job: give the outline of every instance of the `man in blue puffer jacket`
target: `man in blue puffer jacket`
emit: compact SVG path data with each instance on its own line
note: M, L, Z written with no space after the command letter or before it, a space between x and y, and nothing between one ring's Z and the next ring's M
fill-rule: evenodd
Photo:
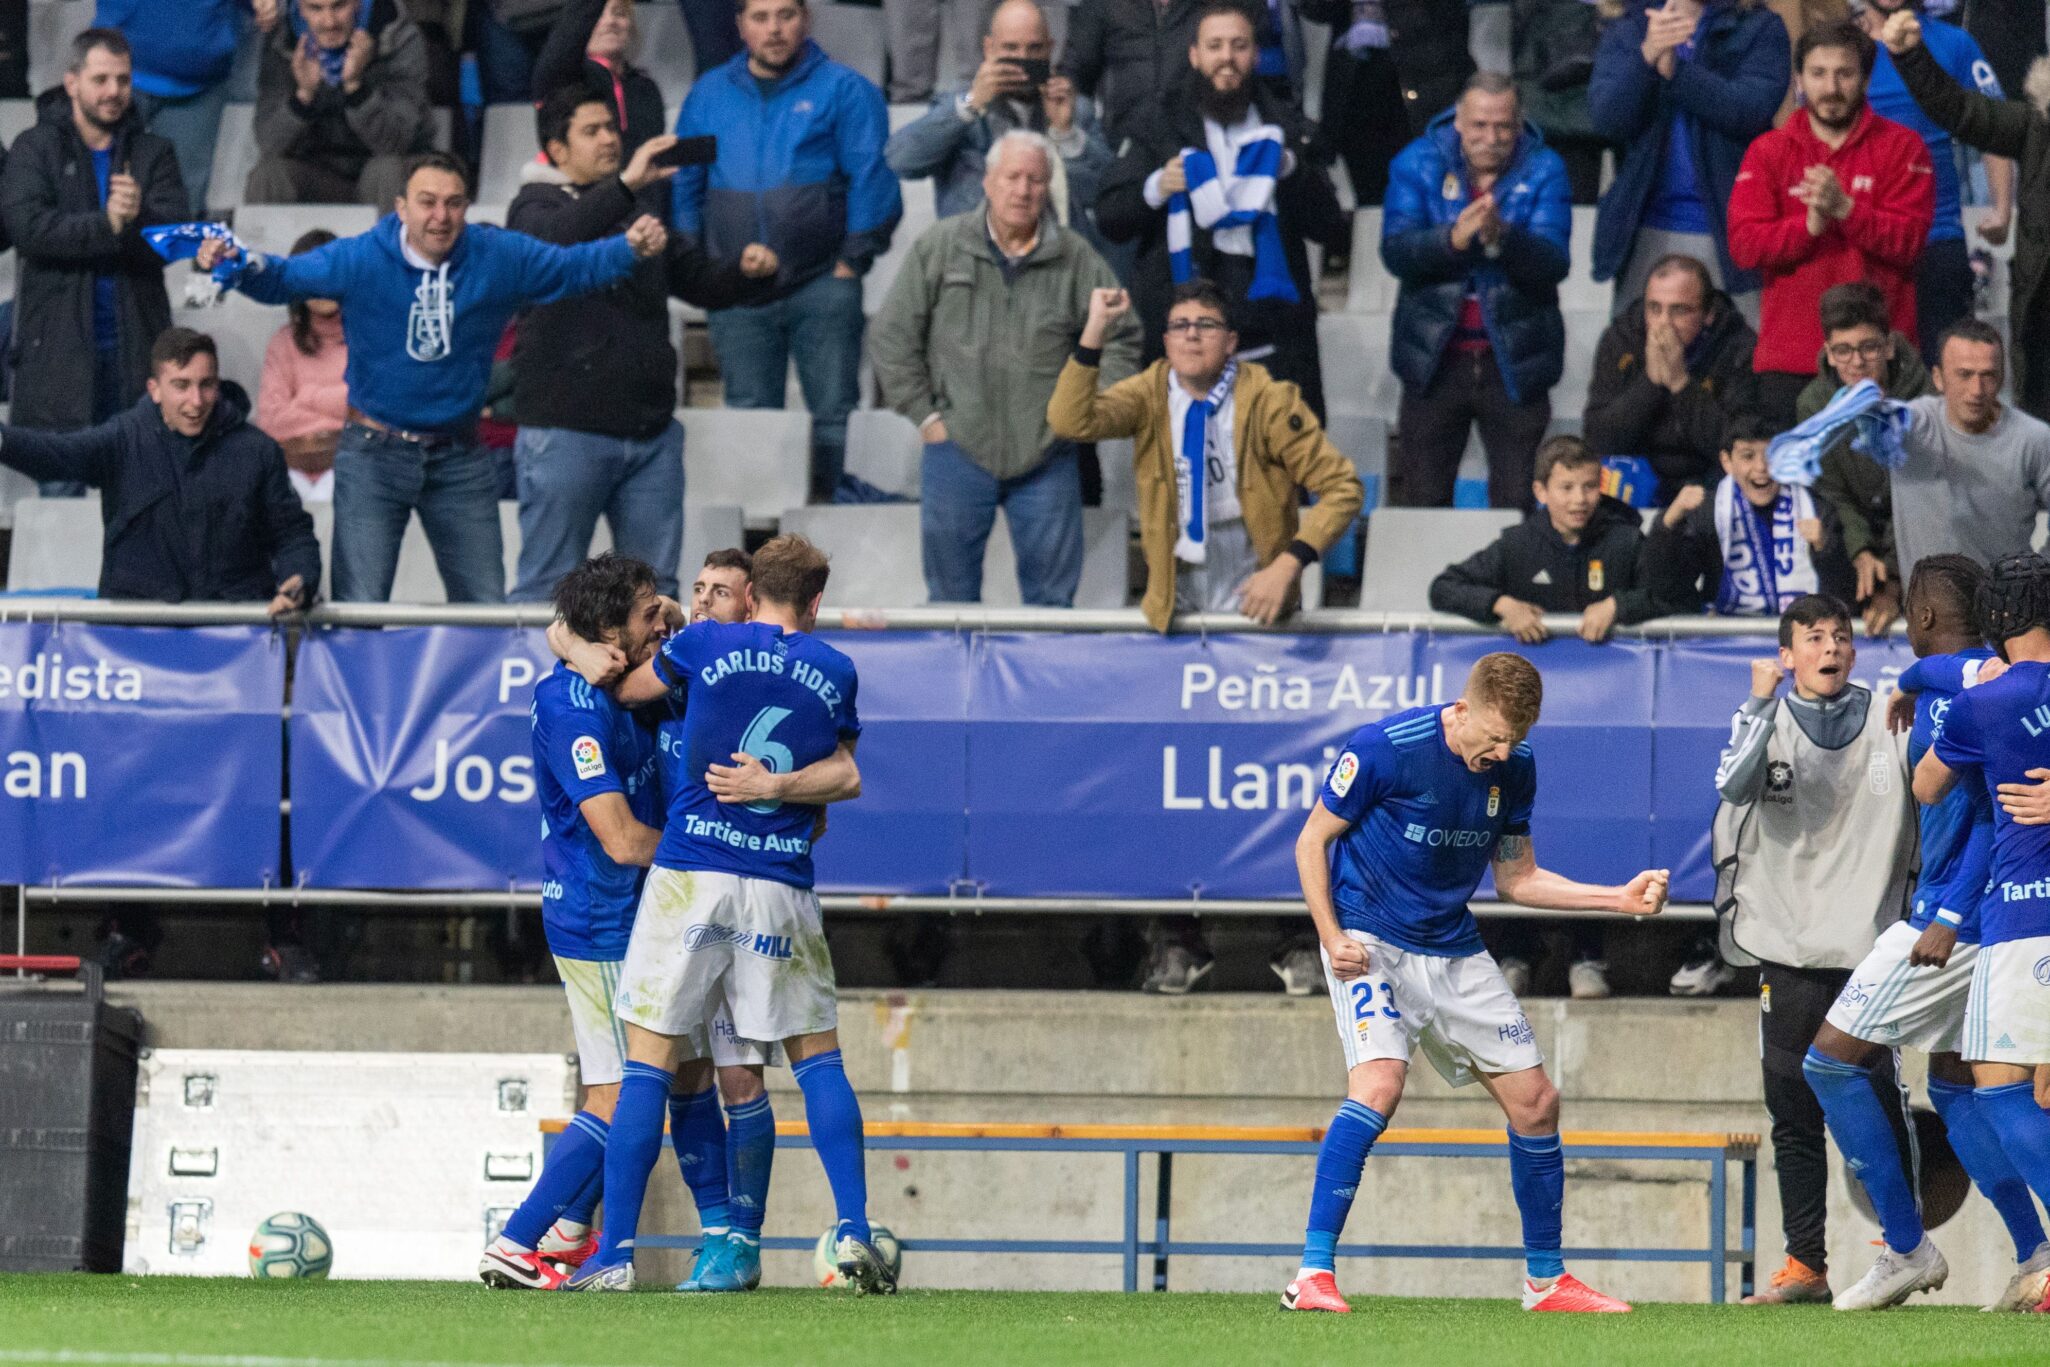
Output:
M864 326L862 277L887 246L903 210L898 182L883 158L889 123L881 92L860 74L832 60L810 38L805 0L742 0L737 22L745 51L697 80L678 115L678 135L717 137L716 159L708 166L686 166L674 179L674 227L698 239L716 259L736 259L752 243L766 244L781 264L766 302L710 312L708 329L720 362L727 407L782 408L786 370L794 358L804 399L813 417L812 499L830 502L841 478L847 419L858 398L858 370Z
M1587 104L1595 130L1621 148L1614 181L1599 204L1593 248L1594 279L1616 280L1615 309L1619 312L1643 297L1651 266L1670 253L1689 255L1708 264L1716 283L1756 326L1760 277L1735 265L1728 250L1727 205L1749 142L1771 128L1791 79L1790 43L1783 21L1760 0L1661 0L1637 7L1604 28L1590 80Z
M1450 506L1469 429L1477 424L1489 464L1489 501L1494 507L1529 507L1535 452L1550 421L1549 391L1563 373L1564 327L1556 289L1569 270L1570 203L1565 165L1521 115L1516 89L1507 76L1483 72L1470 79L1455 108L1440 115L1394 161L1385 200L1381 260L1401 284L1392 326L1391 367L1402 382L1399 454L1391 470L1390 502L1401 506Z

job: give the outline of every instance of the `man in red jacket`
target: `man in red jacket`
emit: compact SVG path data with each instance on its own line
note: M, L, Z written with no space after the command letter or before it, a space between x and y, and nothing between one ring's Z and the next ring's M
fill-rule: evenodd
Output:
M1868 280L1886 295L1894 330L1915 336L1915 267L1934 215L1934 181L1927 147L1912 130L1872 113L1864 97L1875 59L1874 41L1856 25L1845 20L1810 28L1796 45L1795 66L1803 104L1784 125L1751 142L1731 195L1728 217L1729 249L1734 262L1763 276L1761 318L1754 358L1761 412L1783 426L1792 426L1796 396L1814 376L1822 344L1818 304L1823 291L1846 281Z

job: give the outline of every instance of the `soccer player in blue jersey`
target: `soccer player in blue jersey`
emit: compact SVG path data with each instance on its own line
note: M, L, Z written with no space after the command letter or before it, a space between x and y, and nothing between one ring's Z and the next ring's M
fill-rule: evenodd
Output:
M1512 1187L1522 1219L1526 1259L1521 1302L1528 1311L1628 1311L1630 1307L1566 1275L1560 1255L1564 1168L1558 1132L1559 1103L1530 1024L1482 941L1467 902L1491 865L1498 896L1530 908L1607 910L1641 917L1657 914L1667 898L1668 870L1646 870L1621 887L1578 883L1537 866L1529 832L1537 778L1526 736L1539 717L1543 685L1534 666L1518 655L1494 652L1477 661L1457 702L1399 713L1357 730L1337 759L1296 844L1296 861L1306 902L1319 935L1348 1071L1347 1097L1324 1137L1317 1163L1301 1269L1282 1294L1282 1309L1349 1312L1334 1277L1334 1251L1372 1148L1402 1096L1410 1059L1419 1046L1449 1084L1483 1083L1507 1117Z
M1981 946L1968 997L1962 1054L1974 1069L1974 1105L2036 1197L2050 1203L2050 1114L2036 1104L2034 1070L2050 1061L2050 826L2020 824L1999 801L2003 788L2027 784L2033 770L2050 768L2050 561L2032 553L2002 557L1978 597L1980 623L2009 665L2006 674L1956 695L1914 776L1915 797L1926 803L1939 803L1959 781L1982 787L1995 798L1992 880L1981 906Z
M1885 930L1848 980L1807 1052L1802 1071L1821 1105L1830 1133L1871 1200L1884 1229L1884 1248L1866 1276L1833 1301L1838 1310L1883 1309L1942 1284L1948 1266L1924 1230L1920 1207L1891 1123L1874 1085L1873 1068L1892 1050L1917 1047L1930 1053L1928 1091L1963 1167L2000 1214L2015 1242L2018 1270L1989 1310L2029 1310L2041 1299L2050 1267L2050 1249L2028 1188L1976 1107L1971 1070L1960 1056L1966 1001L1979 951L1979 913L1993 854L1993 801L1982 785L1961 785L1920 813L1921 868L1911 917ZM1900 678L1893 720L1898 730L1903 703L1911 707L1910 766L1928 751L1956 696L1976 683L1991 655L1977 625L1976 602L1986 571L1967 556L1948 554L1925 558L1911 570L1906 603L1909 643L1919 658Z
M836 1255L842 1275L862 1293L894 1291L895 1276L870 1239L861 1113L837 1047L837 991L812 877L811 846L819 806L859 796L857 681L852 661L812 635L829 571L825 556L804 539L785 535L768 542L754 557L755 620L745 623L695 622L622 681L617 696L630 705L680 691L685 705L681 773L631 937L614 1009L627 1028L627 1061L606 1162L607 1226L602 1251L567 1285L577 1289L623 1290L633 1287L632 1257L645 1185L659 1150L662 1112L688 1031L723 999L742 1037L783 1040L805 1100L809 1127L837 1206Z

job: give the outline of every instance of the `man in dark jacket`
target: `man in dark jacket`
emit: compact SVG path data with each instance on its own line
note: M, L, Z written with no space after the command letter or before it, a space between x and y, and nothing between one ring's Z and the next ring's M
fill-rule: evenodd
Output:
M280 446L247 421L248 400L235 386L222 391L213 339L186 328L170 328L155 341L145 400L108 421L76 433L45 433L14 425L0 426L0 462L39 479L76 481L101 489L105 539L98 593L103 598L167 601L267 601L272 616L310 604L320 581L320 553L311 520L290 483Z
M1641 522L1634 509L1600 492L1601 460L1580 438L1564 435L1548 439L1538 452L1534 493L1541 506L1483 550L1443 571L1431 584L1430 603L1435 611L1458 613L1485 624L1497 624L1525 645L1547 640L1546 613L1576 613L1581 616L1580 635L1591 643L1605 640L1615 625L1630 625L1654 616L1654 603L1640 580Z
M104 421L135 403L150 376L150 346L171 321L162 260L144 241L141 228L187 218L185 193L172 147L166 140L143 131L132 109L128 42L115 30L93 29L75 39L63 88L39 100L40 121L15 141L0 181L0 213L20 255L15 309L12 422L21 427L66 431Z
M1463 0L1381 0L1373 6L1350 0L1303 0L1299 7L1303 19L1328 26L1331 36L1323 87L1319 142L1343 159L1358 205L1379 204L1384 197L1392 159L1455 101L1475 66L1469 51L1470 6Z
M1598 210L1593 257L1595 280L1617 280L1617 311L1642 295L1650 264L1669 253L1684 252L1708 263L1717 281L1755 320L1759 277L1734 265L1727 246L1727 203L1745 152L1753 139L1770 128L1790 85L1790 42L1782 20L1758 0L1666 0L1638 7L1605 28L1597 51L1588 94L1592 124L1600 134L1622 147L1616 175Z
M1511 0L1512 68L1525 116L1542 132L1548 144L1567 166L1572 203L1596 205L1600 195L1603 154L1609 142L1594 126L1589 109L1589 88L1594 54L1599 44L1598 6L1585 0Z
M1060 70L1073 81L1078 93L1097 101L1107 142L1115 149L1136 133L1163 96L1180 79L1196 29L1212 0L1080 0L1071 11ZM1244 0L1241 9L1268 33L1262 47L1281 49L1278 72L1263 64L1260 86L1283 103L1297 103L1290 73L1301 71L1301 32L1290 0Z
M1869 378L1881 386L1889 398L1905 401L1935 392L1915 340L1892 330L1885 296L1867 281L1855 281L1833 287L1821 297L1820 310L1824 340L1816 378L1796 397L1795 420L1802 423L1822 409L1839 389ZM1894 542L1891 475L1883 465L1851 451L1848 433L1824 453L1814 493L1833 508L1843 529L1844 549L1856 574L1856 604L1863 609L1867 633L1879 636L1901 614L1904 584Z
M278 24L263 47L254 130L261 156L248 178L244 196L251 203L356 202L386 210L404 191L406 158L431 146L433 131L427 104L427 43L420 30L393 0L293 0L292 22Z
M514 450L523 541L512 601L546 601L561 578L585 558L599 514L607 516L616 550L655 567L660 593L675 597L681 548L684 487L683 430L675 418L678 364L670 339L666 299L672 293L704 308L744 302L777 268L773 251L750 244L736 263L716 263L689 238L676 233L662 255L640 262L632 275L602 291L533 308L518 324L513 407L521 422ZM662 215L673 169L654 166L654 159L677 142L667 133L645 142L625 165L612 101L577 84L554 92L537 111L539 140L548 164L529 164L507 227L562 246L612 237L643 214Z
M2012 158L2018 166L2016 196L2020 220L2010 271L2008 314L2013 343L2007 350L2016 405L2034 417L2050 419L2050 340L2050 196L2050 70L2032 67L2024 87L2026 100L1996 100L1959 86L1922 45L1919 19L1905 9L1889 17L1881 36L1902 82L1931 121L1965 144L1988 154Z
M1641 303L1618 315L1600 338L1584 416L1583 435L1600 456L1636 456L1648 460L1658 480L1656 502L1667 504L1685 484L1704 479L1715 470L1725 422L1748 406L1752 387L1752 356L1756 335L1725 294L1713 288L1707 266L1696 258L1674 255L1654 264Z
M1534 453L1550 421L1549 392L1563 372L1564 326L1556 288L1568 273L1571 212L1563 163L1522 118L1514 85L1506 77L1482 72L1473 78L1453 111L1443 115L1395 161L1383 212L1382 262L1401 283L1392 323L1391 367L1402 382L1399 455L1391 469L1391 503L1403 506L1450 506L1469 431L1477 425L1489 460L1489 502L1498 507L1529 507Z
M1257 84L1254 27L1241 7L1220 2L1203 9L1181 79L1132 130L1127 148L1105 177L1097 211L1098 228L1109 240L1139 244L1131 292L1145 336L1144 363L1163 356L1164 329L1177 274L1169 234L1180 215L1191 233L1184 278L1202 277L1217 285L1231 306L1244 360L1258 360L1273 377L1295 383L1320 421L1325 410L1316 331L1316 298L1305 246L1308 239L1342 251L1350 241L1351 226L1325 170L1309 155L1306 125L1294 109ZM1207 187L1232 209L1272 220L1247 226L1204 226L1204 170L1215 170ZM1278 141L1280 157L1263 196L1249 168ZM1218 148L1227 149L1232 165L1215 164ZM1198 152L1198 175L1191 177L1190 152Z

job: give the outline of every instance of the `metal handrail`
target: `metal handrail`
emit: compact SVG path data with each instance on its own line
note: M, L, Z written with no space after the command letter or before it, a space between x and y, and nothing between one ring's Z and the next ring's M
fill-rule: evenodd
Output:
M1149 633L1151 629L1139 609L995 608L966 604L901 608L827 608L819 621L825 629L989 632ZM272 621L261 603L167 603L34 596L0 597L0 623L63 622L162 626L263 625ZM1232 613L1187 614L1174 619L1175 634L1310 634L1416 632L1446 635L1501 635L1500 630L1460 616L1430 612L1383 612L1330 607L1305 612L1267 627ZM555 617L548 603L491 605L451 604L330 603L278 620L294 624L355 627L458 625L486 627L544 627ZM1653 640L1771 636L1776 626L1767 618L1692 616L1660 618L1614 630L1618 638ZM1544 622L1556 637L1576 637L1581 619L1573 614L1548 614Z

